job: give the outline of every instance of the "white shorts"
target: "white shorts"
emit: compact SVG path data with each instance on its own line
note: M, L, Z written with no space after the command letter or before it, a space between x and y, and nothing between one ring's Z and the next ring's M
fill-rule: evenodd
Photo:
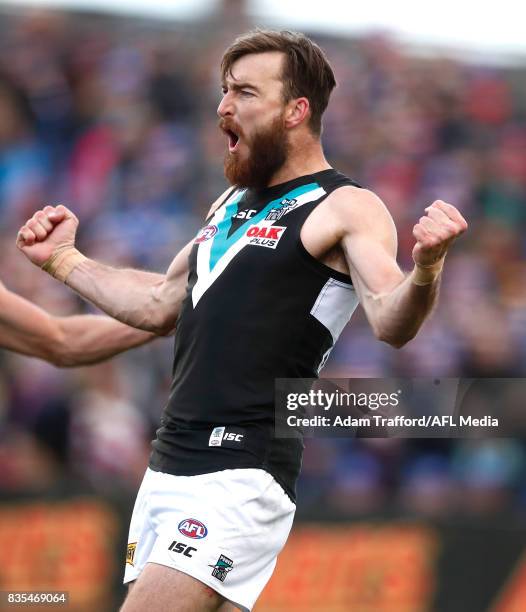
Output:
M148 468L138 493L131 520L126 559L124 583L136 580L147 562L169 566L187 574L206 584L244 611L250 611L272 574L277 556L285 544L291 528L296 507L270 474L260 469L229 469L212 473L193 476L178 476L154 471Z

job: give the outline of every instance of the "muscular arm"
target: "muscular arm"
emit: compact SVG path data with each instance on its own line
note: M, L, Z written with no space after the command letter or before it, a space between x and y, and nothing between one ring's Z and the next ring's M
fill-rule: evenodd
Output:
M0 347L26 355L40 358L62 367L87 365L107 359L121 352L143 344L156 337L152 334L126 326L107 317L94 315L80 315L65 317L55 317L21 297L9 291L0 282Z
M193 243L188 243L176 256L165 275L156 274L135 270L113 268L86 258L68 275L66 284L112 317L128 325L160 334L167 334L174 328L185 293L188 271L187 260Z
M62 206L54 207L48 206L34 215L20 230L17 239L17 245L33 263L42 267L63 281L80 295L114 318L131 326L160 334L169 333L174 327L185 295L188 275L188 258L193 242L188 243L176 256L165 275L151 273L137 270L117 269L86 258L75 249L74 242L78 221L71 211ZM220 204L227 191L212 205L211 212Z
M447 249L452 240L466 229L467 224L455 208L442 202L436 202L426 210L428 215L421 218L413 232L417 242L413 251L416 266L410 274L404 275L396 262L397 242L396 229L389 213L379 198L369 191L352 188L344 188L335 193L334 211L341 231L340 242L356 289L368 320L377 338L399 348L415 336L436 302L441 274L432 273L430 266L440 269Z

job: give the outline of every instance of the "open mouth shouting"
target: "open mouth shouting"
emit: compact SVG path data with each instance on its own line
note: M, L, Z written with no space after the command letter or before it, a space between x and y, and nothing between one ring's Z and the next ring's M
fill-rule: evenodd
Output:
M228 138L228 147L230 153L234 153L237 149L240 141L240 137L239 133L235 127L229 125L221 124L220 127L224 131Z

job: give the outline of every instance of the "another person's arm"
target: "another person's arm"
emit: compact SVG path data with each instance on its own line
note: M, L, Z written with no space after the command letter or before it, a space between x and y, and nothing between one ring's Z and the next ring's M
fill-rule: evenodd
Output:
M119 353L143 344L156 337L150 333L130 327L108 317L95 315L78 315L63 317L52 316L42 309L7 289L0 282L0 347L26 355L40 358L62 367L68 367L92 364L109 358Z
M436 302L444 258L452 241L467 229L467 223L455 207L442 201L436 201L426 209L426 213L412 229L416 242L413 250L414 268L410 274L404 275L396 262L397 244L397 234L392 218L379 198L369 191L352 188L343 188L334 193L333 207L340 233L338 237L350 269L350 274L371 327L378 338L396 347L401 347L415 336Z

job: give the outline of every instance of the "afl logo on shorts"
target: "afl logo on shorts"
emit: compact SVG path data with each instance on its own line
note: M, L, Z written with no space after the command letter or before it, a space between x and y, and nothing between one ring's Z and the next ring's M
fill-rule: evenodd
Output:
M207 536L208 531L205 525L201 522L195 519L189 518L190 519L185 519L179 523L178 528L179 532L183 535L189 538L196 539L201 539Z
M215 225L210 225L201 229L197 235L194 241L196 243L200 243L208 240L214 237L218 230L218 227Z

